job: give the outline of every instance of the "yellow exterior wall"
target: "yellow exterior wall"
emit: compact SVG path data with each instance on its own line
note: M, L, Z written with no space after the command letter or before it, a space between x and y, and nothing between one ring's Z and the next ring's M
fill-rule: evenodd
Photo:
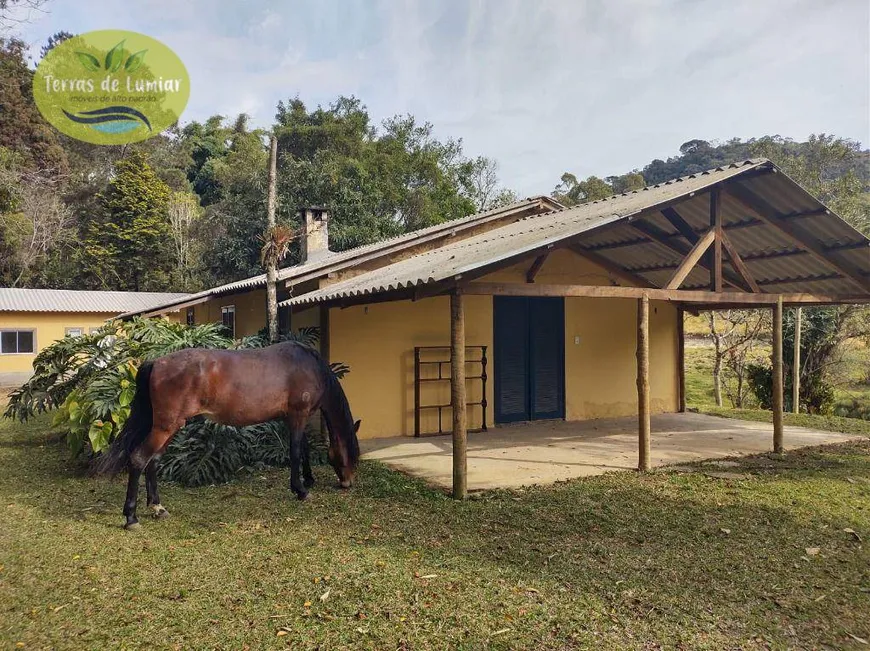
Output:
M221 323L221 307L235 305L235 337L239 338L257 334L261 329L265 328L267 323L266 310L266 293L264 287L246 292L213 298L208 301L194 306L196 324L213 323ZM186 309L182 311L181 319L185 319Z
M450 338L449 298L437 297L414 302L400 301L330 310L330 358L350 365L351 371L342 381L355 417L362 419L361 438L414 434L413 350L415 346L448 346ZM571 420L632 415L636 413L636 300L567 298L565 302L566 419ZM652 409L657 412L676 411L678 407L677 342L676 309L668 303L652 302L650 324L651 393ZM493 383L493 302L490 296L466 296L466 341L469 346L484 345L488 346L487 421L492 427L494 407ZM535 283L555 283L601 285L612 283L609 273L568 250L554 250L538 274ZM482 282L525 282L528 262L487 275ZM424 384L421 403L449 403L449 382ZM421 418L421 430L425 432L437 431L437 411L427 409ZM480 381L468 380L469 402L480 400ZM480 426L480 407L469 406L469 428ZM451 415L449 407L442 412L444 431L450 431ZM479 375L479 365L468 364L467 375ZM443 375L449 378L449 367L445 365Z
M362 420L359 436L365 438L414 434L414 346L450 346L449 298L437 297L414 302L401 301L330 310L330 360L349 364L351 371L342 381L355 418ZM485 296L468 296L466 300L466 341L468 345L487 345L490 359L488 389L488 424L492 426L492 299ZM427 384L420 401L426 404L449 404L449 382ZM437 431L437 410L426 410L421 419L422 432ZM480 401L480 384L479 380L468 380L468 402ZM481 425L480 407L469 406L469 428L477 428ZM451 429L451 411L447 407L442 414L444 432ZM479 365L468 363L468 375L479 375ZM449 378L449 366L444 365L443 375ZM438 351L442 356L449 356L449 350ZM468 357L477 356L477 351L469 351Z
M116 316L114 313L71 313L49 312L2 312L0 316L0 330L14 329L35 330L35 345L36 351L32 354L0 354L0 384L11 385L19 384L27 379L31 373L33 360L39 351L54 342L64 337L66 328L82 328L86 334L91 328L97 328L105 324L106 320Z

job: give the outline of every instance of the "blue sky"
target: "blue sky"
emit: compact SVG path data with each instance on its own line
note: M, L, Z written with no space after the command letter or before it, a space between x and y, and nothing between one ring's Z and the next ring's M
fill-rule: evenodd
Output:
M360 97L376 121L405 112L434 123L437 136L462 138L468 155L484 154L498 160L502 182L522 195L548 193L566 170L581 176L617 174L676 153L680 144L694 138L713 140L774 134L803 139L811 133L828 132L870 143L870 4L865 0L555 0L325 0L268 2L264 0L141 0L135 3L112 0L49 0L46 13L35 13L21 31L36 50L52 33L64 29L75 33L112 28L139 31L161 40L178 52L192 77L191 101L181 121L248 112L257 125L270 125L277 100L298 96L310 105L325 104L342 94Z

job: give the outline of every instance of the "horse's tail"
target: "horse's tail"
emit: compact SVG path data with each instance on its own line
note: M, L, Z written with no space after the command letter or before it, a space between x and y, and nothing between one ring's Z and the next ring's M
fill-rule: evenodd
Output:
M131 408L130 414L124 425L120 434L94 466L93 474L108 474L113 476L122 470L127 464L131 454L147 437L152 429L153 421L153 415L150 392L150 380L153 368L153 362L145 362L140 366L136 379L136 389Z

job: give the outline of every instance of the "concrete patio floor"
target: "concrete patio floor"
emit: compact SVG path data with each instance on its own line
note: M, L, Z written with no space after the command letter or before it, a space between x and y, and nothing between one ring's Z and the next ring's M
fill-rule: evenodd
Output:
M551 421L504 426L468 435L468 490L478 490L544 484L617 470L634 470L637 464L637 421L635 417L574 422ZM656 415L652 417L651 466L658 467L694 461L772 451L772 424L751 422L692 413ZM452 484L452 445L450 435L419 438L401 437L360 441L364 458L378 460L395 469L423 479L436 486L450 488ZM856 438L850 435L786 426L784 436L786 449L847 441Z

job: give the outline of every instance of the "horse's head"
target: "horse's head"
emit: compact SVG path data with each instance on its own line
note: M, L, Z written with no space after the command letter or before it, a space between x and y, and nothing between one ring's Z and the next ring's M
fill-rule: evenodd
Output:
M331 438L328 454L329 461L336 473L341 488L347 489L351 487L354 481L359 459L359 449L357 439L357 434L361 421L357 420L353 425L352 431Z

